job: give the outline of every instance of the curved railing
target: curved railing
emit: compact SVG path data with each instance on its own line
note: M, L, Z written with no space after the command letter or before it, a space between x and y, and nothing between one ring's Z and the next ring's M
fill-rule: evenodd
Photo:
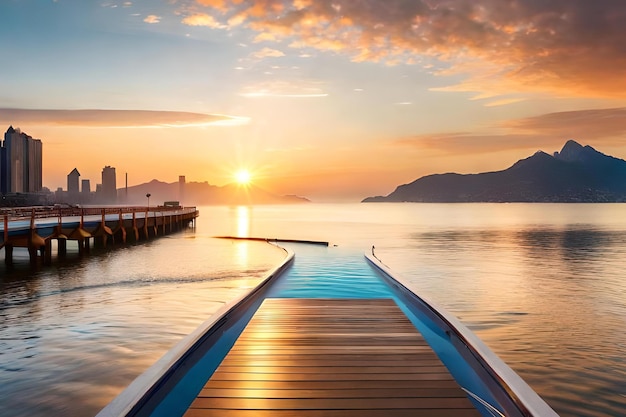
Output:
M219 338L235 323L239 320L243 313L250 313L249 306L261 299L266 290L293 261L295 255L293 251L281 247L286 252L286 257L282 263L267 274L259 284L247 293L226 304L193 332L186 337L167 353L145 372L138 377L121 393L110 403L98 413L96 417L110 417L147 415L146 410L154 409L161 404L154 404L166 398L164 392L169 392L180 379L179 372L184 373L191 365L189 364L199 360L197 356L203 344L210 343L212 339Z
M557 413L518 375L492 351L470 330L453 315L440 306L422 296L418 296L407 281L391 271L375 254L372 247L372 254L365 253L366 259L383 274L394 288L409 296L415 307L428 315L439 324L454 344L464 348L460 353L470 356L476 366L471 367L485 379L488 386L500 387L500 391L494 391L494 396L502 406L504 414L490 403L476 394L463 387L466 392L479 403L483 404L488 412L495 416L558 417Z

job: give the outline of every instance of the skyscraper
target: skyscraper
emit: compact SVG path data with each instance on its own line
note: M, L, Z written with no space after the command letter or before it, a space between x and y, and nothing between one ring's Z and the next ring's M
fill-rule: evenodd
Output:
M181 206L184 205L185 191L186 178L184 175L180 175L182 176L179 176L179 197L178 195L179 202Z
M1 146L3 150L0 154L0 190L4 193L33 193L41 191L42 187L42 142L10 126L4 136L4 141Z
M20 193L24 192L24 174L23 176L25 161L25 139L20 130L10 126L4 136L4 141L3 146L5 149L6 175L4 179L6 191L8 193Z
M43 187L42 184L42 141L28 137L27 147L28 161L28 192L37 192L41 191Z
M5 194L9 191L6 182L7 172L8 166L6 160L6 150L3 145L2 141L0 141L0 193Z
M102 171L102 198L103 202L109 204L113 204L117 202L117 190L116 175L115 168L110 166L105 166Z
M73 195L77 195L79 192L79 182L80 174L76 167L67 175L67 190L69 194Z
M91 192L90 180L88 179L85 179L81 180L81 190L82 194L89 195Z

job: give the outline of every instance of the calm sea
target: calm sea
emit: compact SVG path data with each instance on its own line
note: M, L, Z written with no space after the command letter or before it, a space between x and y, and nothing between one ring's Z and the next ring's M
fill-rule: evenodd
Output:
M93 416L131 381L226 302L255 285L265 272L282 260L282 252L267 244L213 239L217 235L322 240L354 252L357 257L375 245L378 257L414 285L417 291L447 308L462 320L533 387L562 416L626 416L626 204L311 204L298 206L202 207L196 229L121 249L96 253L80 260L70 253L68 262L37 270L30 269L26 252L15 251L16 265L11 271L0 265L0 416Z

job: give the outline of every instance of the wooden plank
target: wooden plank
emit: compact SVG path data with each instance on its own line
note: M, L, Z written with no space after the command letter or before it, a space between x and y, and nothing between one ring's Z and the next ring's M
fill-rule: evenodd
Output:
M424 360L435 360L441 363L437 356L431 351L395 354L388 354L385 352L345 352L337 354L278 354L274 354L267 356L250 355L245 352L236 353L231 351L222 363L232 360L242 360L252 362L264 360L292 360L297 362L307 360L316 362L320 365L326 361L372 361L377 360L382 361L406 363L410 361L419 363Z
M301 381L305 380L312 381L325 381L366 380L375 381L398 380L452 380L453 378L448 372L428 373L398 374L390 373L385 374L375 373L350 373L336 374L328 373L320 374L286 373L282 374L266 373L233 373L215 372L211 379L220 380L238 380L243 379L251 381Z
M353 359L350 357L343 359L329 359L325 356L319 359L310 359L311 355L305 356L295 359L291 356L284 356L279 358L273 359L246 356L244 357L235 357L234 355L222 361L222 366L258 366L295 367L306 366L324 367L347 366L355 366L359 367L368 366L378 367L380 366L397 368L412 367L435 366L440 365L441 361L437 358L428 358L420 360L401 360L385 359L375 356L368 360L367 358L359 359Z
M261 398L274 399L297 398L403 398L426 397L436 398L441 397L459 397L459 391L455 386L444 388L387 388L383 389L379 388L361 389L363 388L331 389L326 388L320 389L253 389L231 388L204 388L197 397L241 398Z
M347 366L342 366L294 366L290 367L278 366L261 366L257 365L237 366L228 366L222 365L215 372L228 373L257 373L274 374L297 373L305 374L310 373L318 373L322 374L331 373L343 373L376 374L385 373L402 374L407 373L411 374L416 373L429 373L446 372L447 370L444 365L426 366L419 367L399 366L390 367L386 366Z
M341 390L346 389L402 389L404 388L416 390L426 388L458 388L458 384L453 379L441 380L398 380L384 381L384 384L379 381L374 380L342 381L313 381L309 380L303 381L248 381L240 380L236 381L228 380L218 380L210 379L204 387L205 389L216 388L243 389L312 389L316 390L325 389Z
M255 410L208 409L190 409L187 412L184 417L474 417L481 416L472 409L387 409L365 410Z
M235 417L273 417L394 416L474 417L480 415L421 335L392 299L266 299L218 368L213 374L187 412L186 417L214 416Z
M395 398L391 401L387 398L330 398L312 399L308 398L286 399L231 398L214 398L198 397L192 404L191 408L234 409L251 409L255 410L266 409L270 410L289 409L293 410L314 409L349 409L358 410L381 409L394 409L447 408L452 409L467 408L469 401L465 398L438 398L426 397L404 398Z

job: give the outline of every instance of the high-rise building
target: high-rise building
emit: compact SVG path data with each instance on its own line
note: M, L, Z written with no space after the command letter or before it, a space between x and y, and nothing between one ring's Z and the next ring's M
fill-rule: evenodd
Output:
M5 161L7 165L6 168L6 176L4 180L6 184L6 193L24 193L24 178L23 174L25 162L25 138L22 136L21 131L10 126L4 136L4 141L3 145L6 150Z
M81 191L83 194L87 194L87 195L91 193L90 180L88 179L84 179L82 180L81 181Z
M117 202L117 188L115 168L110 166L105 166L102 171L102 201L109 204L113 204Z
M34 193L42 190L42 142L10 126L5 133L2 145L3 150L0 154L0 190L4 193Z
M79 192L79 182L80 174L76 167L67 175L67 190L70 195L77 195Z
M186 177L182 175L180 176L179 177L179 194L178 199L180 204L183 205L185 191Z
M6 149L2 145L2 141L0 141L0 193L5 194L9 191L5 180L7 176L8 165L6 161Z
M27 143L28 167L28 192L38 192L42 190L42 141L29 137Z

